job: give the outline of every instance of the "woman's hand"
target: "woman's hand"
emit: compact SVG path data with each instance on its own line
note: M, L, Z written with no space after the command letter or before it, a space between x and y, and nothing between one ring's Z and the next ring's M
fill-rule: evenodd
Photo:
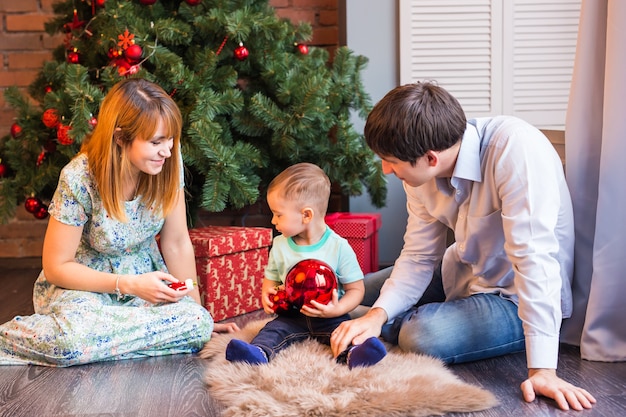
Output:
M194 290L193 288L188 288L184 290L177 290L167 287L169 283L180 281L170 274L158 271L133 276L131 275L119 275L118 287L122 294L127 294L136 296L142 299L155 304L162 303L174 303L179 301Z

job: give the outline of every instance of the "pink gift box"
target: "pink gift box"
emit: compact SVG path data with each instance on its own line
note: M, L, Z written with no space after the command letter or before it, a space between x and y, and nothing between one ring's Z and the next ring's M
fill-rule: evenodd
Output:
M354 213L338 212L329 214L324 218L329 227L342 237L346 238L356 254L363 273L378 271L379 267L378 242L378 232L382 223L382 216L378 213Z
M253 311L261 309L261 291L265 268L268 261L269 250L273 236L271 228L251 227L209 226L189 230L196 258L196 266L199 279L198 283L203 304L211 313L215 321L219 321Z

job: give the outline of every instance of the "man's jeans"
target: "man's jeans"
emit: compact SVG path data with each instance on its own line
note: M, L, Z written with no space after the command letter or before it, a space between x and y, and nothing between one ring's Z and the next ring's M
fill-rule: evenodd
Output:
M399 345L402 350L430 355L441 359L448 364L465 362L488 358L525 350L525 344L522 323L518 316L516 304L495 294L477 294L464 299L445 302L445 295L442 287L440 268L433 275L433 280L420 300L415 306L383 326L381 336L388 342ZM378 296L381 286L391 273L392 267L365 276L366 295L363 304L371 306Z

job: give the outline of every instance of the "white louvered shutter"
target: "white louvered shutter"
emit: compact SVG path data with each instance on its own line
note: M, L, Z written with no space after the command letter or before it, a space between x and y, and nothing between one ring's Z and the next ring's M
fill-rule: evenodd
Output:
M399 0L400 40L400 84L422 80L435 80L458 98L469 117L503 114L516 115L543 129L563 129L573 65L581 0Z

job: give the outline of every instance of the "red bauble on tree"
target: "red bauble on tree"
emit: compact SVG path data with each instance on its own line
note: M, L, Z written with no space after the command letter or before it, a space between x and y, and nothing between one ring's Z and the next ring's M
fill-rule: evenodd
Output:
M67 57L67 62L73 64L78 64L80 61L80 57L79 53L75 50L68 52Z
M42 116L42 121L46 127L51 128L55 128L59 123L59 118L56 109L49 109L45 110Z
M56 152L56 150L57 146L55 141L49 138L43 146L44 151L51 154L55 152Z
M110 59L114 59L119 57L122 53L119 49L115 48L110 48L107 55Z
M69 130L71 130L71 127L66 125L60 124L59 124L57 128L57 140L60 144L65 145L71 145L74 141L69 135Z
M130 62L136 62L140 61L142 56L143 52L142 48L140 46L136 44L132 44L125 49L124 54L125 58Z
M240 43L238 47L234 49L234 57L240 61L244 61L249 55L249 52L247 48L241 43Z
M47 153L46 149L42 150L38 156L36 163L37 164L35 165L39 167L44 161L46 157Z
M44 88L44 93L47 94L53 91L53 89L50 85L46 85Z
M185 0L186 3L192 6L195 6L201 3L202 0Z
M42 204L33 214L35 218L40 219L45 219L48 215L48 207Z
M15 138L16 138L21 135L22 131L22 128L17 123L13 123L11 126L10 131L12 137Z
M117 68L119 75L124 76L128 73L132 65L124 58L117 58L111 62L111 66L117 67Z
M92 0L95 1L96 6L101 8L105 6L106 0Z
M8 169L6 165L6 164L3 163L1 157L0 160L0 178L4 177L5 176Z
M296 47L302 55L307 55L309 51L309 49L307 45L305 44L300 44L302 43L296 45Z
M157 0L140 0L140 3L143 5L151 5L155 4Z
M36 197L32 196L25 199L24 206L27 212L32 213L34 213L41 207L42 203L40 199Z

